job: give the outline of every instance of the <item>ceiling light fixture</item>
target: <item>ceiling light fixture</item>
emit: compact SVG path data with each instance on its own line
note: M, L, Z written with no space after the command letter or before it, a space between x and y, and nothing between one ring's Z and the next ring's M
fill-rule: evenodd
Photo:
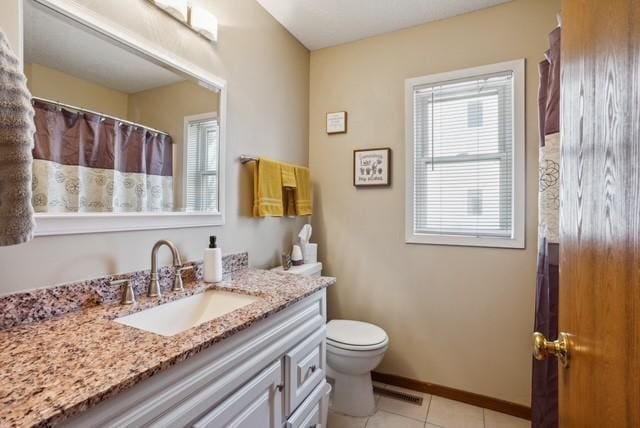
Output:
M213 42L217 42L218 36L218 25L217 18L207 10L198 6L191 6L189 25L196 31Z
M218 41L218 22L216 17L206 9L202 7L190 4L188 0L150 0L151 3L163 10L190 28L204 37L214 42Z
M189 6L187 0L151 0L155 5L171 15L178 20L184 23L187 23Z

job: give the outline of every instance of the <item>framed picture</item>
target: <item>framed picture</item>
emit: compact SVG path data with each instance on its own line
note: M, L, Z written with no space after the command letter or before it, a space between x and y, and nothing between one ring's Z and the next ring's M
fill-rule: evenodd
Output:
M391 166L391 148L376 148L372 149L354 150L354 161L353 185L356 187L390 186L391 182L390 176Z
M332 134L347 133L347 111L341 111L339 112L332 112L326 114L326 130L327 134Z

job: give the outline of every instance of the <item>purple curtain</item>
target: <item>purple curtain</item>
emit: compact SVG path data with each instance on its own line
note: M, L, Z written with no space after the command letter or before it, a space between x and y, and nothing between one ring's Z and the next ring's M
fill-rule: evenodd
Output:
M91 168L112 169L128 173L140 173L167 176L172 176L172 140L169 135L151 131L141 126L136 127L116 120L91 113L79 113L39 100L34 100L36 132L33 154L35 159L48 160L64 165L82 166Z
M172 210L174 205L173 195L172 140L169 135L102 115L76 111L40 100L34 99L36 133L33 154L33 206L37 212L139 212Z
M559 120L560 80L560 52L561 30L559 26L549 36L550 48L545 54L545 60L540 63L539 70L540 75L539 98L540 143L539 164L539 215L538 242L539 248L534 329L552 340L558 336L559 263L559 176L560 154ZM543 361L533 360L532 385L532 427L537 428L558 428L558 365L556 359L551 358Z

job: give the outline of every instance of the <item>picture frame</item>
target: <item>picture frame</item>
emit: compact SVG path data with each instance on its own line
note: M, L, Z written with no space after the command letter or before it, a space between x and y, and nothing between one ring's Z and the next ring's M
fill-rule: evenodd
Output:
M330 135L333 134L341 134L347 132L347 111L339 111L337 112L330 112L326 113L326 133Z
M391 185L392 152L390 148L374 148L370 149L353 150L353 185L358 188L365 187L387 187Z

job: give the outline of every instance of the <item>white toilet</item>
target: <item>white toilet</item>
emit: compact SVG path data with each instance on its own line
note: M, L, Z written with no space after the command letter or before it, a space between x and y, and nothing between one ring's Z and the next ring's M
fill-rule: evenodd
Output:
M349 320L333 320L327 323L327 376L334 380L331 409L338 412L352 416L360 417L372 415L375 411L375 403L370 372L379 365L388 347L389 339L386 333L382 328L365 322Z
M347 320L332 320L327 323L327 376L333 383L333 390L331 404L331 410L351 416L361 417L372 415L375 411L375 403L370 372L381 362L388 347L389 339L385 331L376 325L359 321ZM322 263L313 263L297 266L293 266L286 272L310 276L321 276ZM282 266L272 269L282 271Z

